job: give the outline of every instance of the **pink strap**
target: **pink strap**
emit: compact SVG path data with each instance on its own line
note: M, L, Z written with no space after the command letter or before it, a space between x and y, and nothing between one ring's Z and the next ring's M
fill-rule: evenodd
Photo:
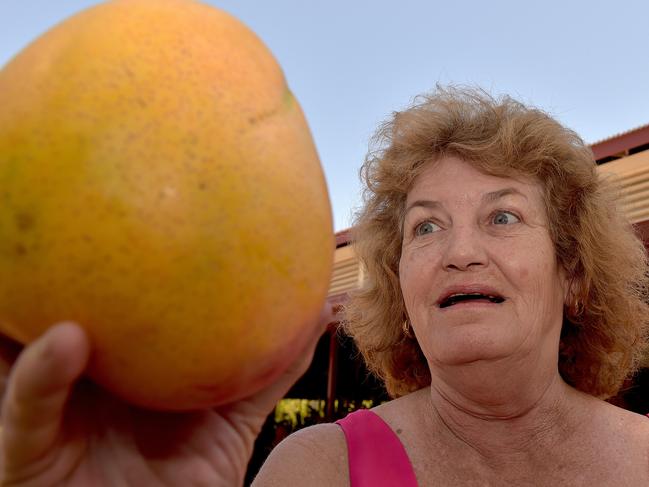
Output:
M361 409L336 422L342 428L347 442L351 487L417 487L416 477L406 452L398 437L384 421L372 411Z

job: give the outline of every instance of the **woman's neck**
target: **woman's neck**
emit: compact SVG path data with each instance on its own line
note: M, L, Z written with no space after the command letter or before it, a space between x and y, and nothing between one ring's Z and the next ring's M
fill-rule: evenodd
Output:
M453 377L434 375L429 395L431 426L446 436L445 443L491 471L509 471L518 467L532 469L534 465L547 466L549 457L560 455L558 446L569 444L588 417L583 409L594 404L562 380L558 372L539 371L525 375L520 370L510 369L510 374L500 370L500 375L492 375L497 371L481 369L476 365L462 370L456 370ZM453 380L448 383L444 378Z

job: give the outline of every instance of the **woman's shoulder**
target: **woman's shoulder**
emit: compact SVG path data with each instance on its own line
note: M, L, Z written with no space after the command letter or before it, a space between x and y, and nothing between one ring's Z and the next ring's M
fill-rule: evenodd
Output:
M389 401L382 404L370 410L383 419L396 432L402 429L401 427L404 423L413 422L418 423L411 425L417 430L421 426L416 420L420 419L427 409L430 393L427 387Z
M344 486L349 485L349 470L347 442L342 428L338 424L328 423L304 428L292 434L275 447L262 467L252 486L285 486L290 484L317 486ZM418 416L411 413L417 409L419 392L390 401L374 408L371 411L385 421L397 436L402 440L400 427L405 419Z
M265 486L308 485L312 486L347 485L349 477L346 441L341 428L335 424L320 424L299 430L290 435L275 447L262 467L252 486Z
M617 421L619 422L621 429L625 430L630 441L636 441L640 449L644 448L644 452L647 456L649 471L649 416L636 413L618 408L616 408Z
M646 483L649 478L649 417L626 410L602 401L599 410L592 419L592 423L594 423L597 443L604 452L602 457L613 461L611 468L617 467L624 471L619 474L625 474L629 476L636 475Z
M641 437L645 439L645 444L649 445L647 438L649 438L649 416L636 413L602 401L600 410L601 417L608 426L617 431L628 435Z
M649 416L643 415L619 408L612 405L609 411L610 417L610 426L612 431L617 431L620 438L629 450L635 446L640 455L646 459L647 472L649 473Z

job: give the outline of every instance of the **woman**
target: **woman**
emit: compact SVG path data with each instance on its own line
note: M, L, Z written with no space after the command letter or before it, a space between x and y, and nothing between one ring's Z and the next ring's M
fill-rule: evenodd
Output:
M613 190L597 177L591 153L577 136L541 112L507 99L496 100L476 90L439 90L389 121L378 133L379 149L368 157L363 169L366 186L365 205L356 222L356 249L367 270L367 286L353 298L347 310L347 331L354 337L367 362L396 399L366 412L356 412L337 424L319 425L294 433L273 451L254 485L422 485L649 485L649 419L614 407L600 399L613 395L634 368L645 344L649 312L644 300L647 264L643 247L616 208ZM45 485L65 481L79 485L238 485L265 414L305 367L303 363L292 368L281 381L252 399L214 411L181 416L142 413L100 397L98 404L111 404L85 424L80 419L98 393L89 386L78 388L68 404L64 399L86 362L88 345L78 327L62 324L26 350L14 368L4 404L4 477L12 485Z
M300 431L275 450L258 476L260 485L280 485L303 478L313 479L308 485L348 485L399 485L649 485L649 419L615 407L599 399L615 395L644 348L648 318L645 292L647 263L643 246L615 206L615 192L597 176L591 152L577 136L540 111L530 109L510 99L495 100L482 92L450 89L423 98L383 126L378 135L379 149L367 158L363 171L366 187L365 204L356 222L356 249L367 270L367 285L349 305L347 331L354 337L370 368L382 378L395 400L334 425L324 425ZM399 438L390 448L380 446L391 438ZM393 474L403 481L384 481Z

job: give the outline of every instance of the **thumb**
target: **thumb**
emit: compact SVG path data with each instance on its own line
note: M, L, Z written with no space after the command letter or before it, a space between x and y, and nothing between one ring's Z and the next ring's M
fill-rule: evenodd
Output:
M10 338L0 333L0 403L5 394L9 373L18 356L23 348L22 345Z
M28 469L33 463L47 455L55 445L59 437L66 404L72 387L87 365L90 349L89 342L82 328L72 323L62 323L52 327L34 342L26 347L18 358L9 376L6 393L2 406L2 462L4 471L2 475L6 479Z

